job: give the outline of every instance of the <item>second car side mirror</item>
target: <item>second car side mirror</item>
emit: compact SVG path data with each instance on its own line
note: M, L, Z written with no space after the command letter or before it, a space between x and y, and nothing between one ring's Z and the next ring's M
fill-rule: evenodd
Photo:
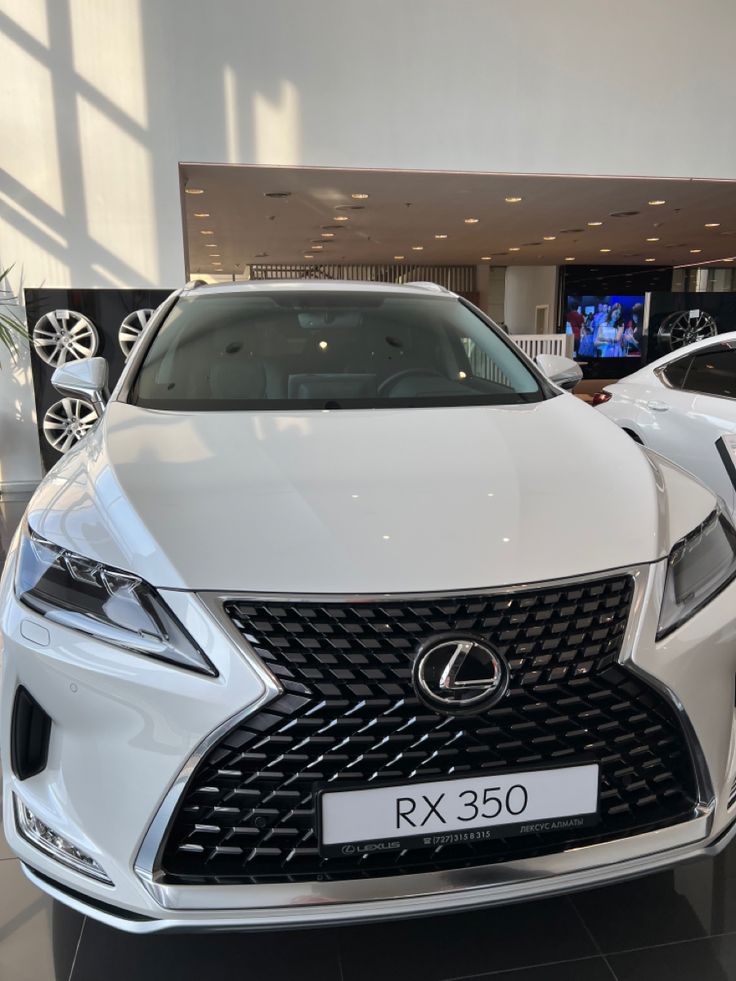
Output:
M562 356L542 353L536 356L536 363L542 371L553 383L566 390L573 390L583 377L582 367L573 360Z
M58 392L64 396L81 397L90 400L100 415L109 397L108 386L108 362L100 356L69 362L57 368L52 375L51 382Z

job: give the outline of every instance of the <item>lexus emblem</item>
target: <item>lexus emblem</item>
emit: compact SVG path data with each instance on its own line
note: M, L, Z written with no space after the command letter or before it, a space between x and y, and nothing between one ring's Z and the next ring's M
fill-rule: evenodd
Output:
M469 635L446 634L431 638L420 646L414 665L413 682L418 696L427 706L447 714L460 715L479 713L489 708L503 697L508 686L509 672L507 662L483 640Z

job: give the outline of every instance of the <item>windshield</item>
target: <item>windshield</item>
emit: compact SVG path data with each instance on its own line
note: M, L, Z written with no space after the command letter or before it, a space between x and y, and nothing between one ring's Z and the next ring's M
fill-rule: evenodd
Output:
M267 292L181 296L150 345L131 390L130 401L148 408L203 410L231 409L338 408L504 404L537 401L545 397L536 378L508 342L456 298L375 291L288 290Z

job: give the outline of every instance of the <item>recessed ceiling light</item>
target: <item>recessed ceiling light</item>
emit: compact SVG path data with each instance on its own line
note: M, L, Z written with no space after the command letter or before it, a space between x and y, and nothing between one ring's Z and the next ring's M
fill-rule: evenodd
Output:
M586 224L591 227L595 227L602 226L603 222L601 221L590 221Z
M658 242L660 239L657 237L647 237L646 240L648 242Z
M421 251L425 248L421 245L417 245L412 247L412 250L417 251Z
M696 249L691 249L689 250L691 254L695 254L703 252L701 251L703 250L698 248Z
M312 259L315 257L311 254L305 254L304 257L306 259Z
M218 243L211 242L207 242L209 243L205 243L205 247L210 248L215 248L220 247L216 244Z
M319 243L312 243L311 248L314 250L319 250L323 249L323 245Z
M200 212L195 212L193 217L201 218L205 218L210 217L210 213Z
M518 203L522 201L522 197L518 196L508 196L504 198L506 203Z
M469 224L474 224L478 223L480 219L476 217L468 217L464 219L464 223Z
M481 261L492 261L492 256L482 256L481 259Z
M205 236L207 236L214 235L214 231L212 230L201 230L201 234Z
M520 247L509 247L509 251L512 252L516 252L520 251Z
M333 218L333 221L343 222L349 220L349 216L343 215L338 215Z
M445 233L438 233L440 234L435 234L434 237L436 239L447 239L448 235Z
M602 253L610 253L612 249L608 248L601 248L599 251Z
M195 195L204 194L204 189L200 188L191 187L193 188L185 187L185 193Z
M708 222L710 223L705 223L704 227L709 228L715 228L720 227L720 223L718 222Z
M726 262L734 262L734 257L728 257L730 258L725 258L721 261Z
M334 232L322 232L321 235L322 238L334 238Z
M545 241L554 241L556 238L557 237L552 235L550 236L545 236L543 237Z
M398 261L406 259L405 258L405 256L403 255L395 255L393 258Z
M566 256L568 257L565 257L565 261L575 261L575 257L570 256Z
M647 203L651 206L656 206L663 205L667 202L663 199L654 199L656 200L651 200Z
M359 200L363 200L368 198L370 196L366 193L354 193L350 195L354 199Z
M209 253L210 257L213 258L220 258L221 254L217 253Z
M645 258L645 262L654 262L656 261L655 258Z

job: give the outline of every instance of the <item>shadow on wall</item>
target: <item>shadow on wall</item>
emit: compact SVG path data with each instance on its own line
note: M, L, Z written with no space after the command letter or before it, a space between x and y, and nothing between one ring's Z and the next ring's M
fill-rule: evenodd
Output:
M76 288L137 288L182 282L184 270L178 161L190 157L193 147L206 144L207 154L194 156L211 162L301 164L301 104L296 85L282 77L265 86L249 84L249 79L274 78L274 48L251 25L252 17L241 11L233 24L223 17L208 26L209 34L223 43L201 44L192 40L202 10L190 2L119 0L114 4L91 4L83 0L3 0L0 16L0 61L7 104L14 107L12 140L4 141L0 174L0 248L7 264L16 264L9 285L22 297L21 268L30 286L72 286ZM0 370L0 482L36 480L40 473L28 357L25 351L13 371ZM195 44L197 55L195 71L188 53ZM272 34L281 30L277 19L272 16Z
M140 287L181 281L183 270L182 235L177 165L204 142L208 150L202 159L212 162L302 164L302 105L296 85L286 77L273 79L274 37L259 40L250 18L241 14L233 24L214 21L206 30L221 43L198 44L195 70L185 52L191 48L193 28L202 12L184 0L179 4L118 0L116 4L92 5L74 0L5 0L0 15L0 53L8 102L18 107L18 118L12 119L15 137L3 156L8 160L0 175L0 246L18 262L24 262L34 285L89 287ZM254 86L253 79L273 78L271 87ZM277 15L272 17L271 35L280 31Z

